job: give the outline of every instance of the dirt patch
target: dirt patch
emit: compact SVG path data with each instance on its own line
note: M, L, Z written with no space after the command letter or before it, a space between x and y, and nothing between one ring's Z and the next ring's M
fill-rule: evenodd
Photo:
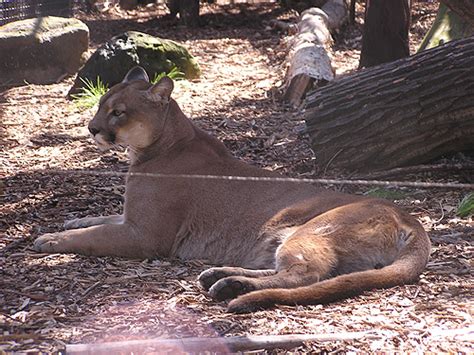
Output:
M64 220L83 216L117 213L122 209L123 178L82 175L73 172L88 170L127 171L127 160L125 152L99 153L88 137L86 126L94 111L79 111L65 96L73 82L72 77L57 84L45 86L29 85L0 92L2 140L1 166L4 173L4 202L1 208L0 267L0 351L52 351L62 349L65 343L94 342L162 337L218 336L372 331L376 339L307 344L293 351L393 351L472 352L472 285L473 229L472 218L456 218L455 207L466 192L407 188L398 189L402 196L397 201L421 221L429 232L433 243L432 259L418 284L369 292L355 298L325 306L282 307L247 315L226 314L225 305L209 299L196 284L196 276L208 266L202 261L153 260L137 261L108 258L37 254L32 249L32 240L44 233L60 230ZM303 123L297 112L288 110L276 101L274 88L282 82L284 53L281 35L266 26L272 18L295 19L295 13L283 11L275 4L251 6L204 6L203 28L188 30L162 17L166 10L160 5L129 12L113 11L103 15L80 15L91 30L92 50L112 36L126 30L137 30L179 41L187 46L202 66L203 78L194 82L179 81L174 95L185 113L201 127L220 138L234 154L251 163L295 177L321 177L322 172L315 170L313 154L306 137L300 133ZM339 75L352 70L358 66L361 30L361 7L356 26L344 28L339 36L333 59ZM413 52L434 17L436 4L415 3L411 38ZM406 176L407 180L468 182L472 177L459 173L447 172ZM367 193L368 187L328 187L358 193ZM340 171L324 171L324 177L347 177ZM53 174L52 170L71 171L67 174Z

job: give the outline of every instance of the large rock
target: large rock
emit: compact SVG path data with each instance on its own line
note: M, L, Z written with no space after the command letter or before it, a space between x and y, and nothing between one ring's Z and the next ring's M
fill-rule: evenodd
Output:
M68 94L76 94L84 84L83 81L87 79L95 83L98 77L106 84L110 87L122 81L126 74L134 65L141 65L152 79L156 73L169 72L173 67L177 67L180 71L184 73L186 78L191 79L199 77L200 71L198 64L192 55L181 45L173 41L163 39L139 32L129 31L115 37L103 44L90 58L79 72L76 81Z
M26 82L38 84L47 84L55 82L64 76L75 74L81 65L81 57L88 48L89 40L89 31L87 26L78 19L54 17L50 16L13 22L0 27L0 82L5 85L17 85Z

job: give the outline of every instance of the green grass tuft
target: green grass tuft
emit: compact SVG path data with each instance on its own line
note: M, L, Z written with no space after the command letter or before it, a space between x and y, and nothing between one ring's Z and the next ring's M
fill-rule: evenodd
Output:
M76 106L80 109L86 109L94 107L98 103L100 99L108 90L108 85L104 84L98 76L95 83L94 82L86 78L85 79L81 78L80 79L84 84L84 86L78 94L71 95L72 98ZM165 76L167 76L174 80L181 80L185 78L185 74L179 70L175 65L168 73L156 73L151 81L152 84L156 84L159 80Z
M471 215L474 215L474 193L471 192L463 198L458 207L457 211L457 215L461 217L467 217Z
M102 96L106 93L108 89L108 85L104 84L98 76L95 83L92 80L80 78L81 81L83 82L85 86L81 88L81 92L77 94L71 95L72 98L77 107L81 109L86 109L94 107L99 101Z
M151 81L152 84L155 84L161 79L165 76L167 76L172 79L175 80L182 80L185 78L185 74L179 70L176 66L173 66L171 70L167 73L161 72L163 73L155 73Z

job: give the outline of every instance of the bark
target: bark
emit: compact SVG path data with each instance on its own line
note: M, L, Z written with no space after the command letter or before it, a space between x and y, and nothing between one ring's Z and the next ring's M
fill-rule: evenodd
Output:
M443 155L474 149L474 36L448 43L442 46L422 52L411 57L364 70L331 83L308 97L305 117L317 163L322 167L332 166L357 171L383 170L402 166L423 164Z
M410 0L366 0L365 18L360 59L359 68L372 66L392 61L409 56L409 40L410 16Z
M463 19L471 24L471 26L474 26L474 0L440 0L459 16L463 18Z
M286 75L285 86L285 92L283 98L286 102L293 106L298 106L310 88L321 86L334 79L334 74L328 52L332 43L331 33L339 28L346 20L348 16L348 5L346 0L329 0L321 9L317 8L312 8L307 10L302 13L298 26L298 32L294 37L290 44L291 48L288 58L290 64Z

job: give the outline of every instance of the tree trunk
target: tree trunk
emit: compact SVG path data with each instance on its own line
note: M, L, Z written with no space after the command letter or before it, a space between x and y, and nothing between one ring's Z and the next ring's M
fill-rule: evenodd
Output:
M200 8L199 4L199 0L180 0L181 4L180 5L180 19L182 22L182 24L188 27L195 27L199 26L199 12Z
M180 8L180 0L168 0L167 2L166 0L166 5L168 8L170 12L170 16L173 18L174 18L178 15Z
M332 166L359 171L380 170L428 162L443 155L474 149L474 37L459 40L422 52L411 57L364 70L331 83L308 96L305 117L317 163L322 167Z
M465 20L471 24L471 26L474 26L474 1L470 0L440 0L443 2L442 3L446 4L449 8Z
M199 4L199 0L168 0L166 4L170 11L170 16L174 17L179 13L181 23L188 27L197 27L199 24L199 11L200 9Z
M430 29L423 40L418 51L420 51L438 46L438 45L446 43L452 40L468 37L474 33L474 26L442 3L441 3L436 17Z
M352 0L350 1L349 18L350 24L353 25L355 24L356 10L356 0Z
M131 10L137 7L138 1L139 0L119 0L119 4L121 8L127 10Z
M410 0L366 0L365 19L359 68L372 66L393 61L402 58L409 56L409 43L410 13Z

